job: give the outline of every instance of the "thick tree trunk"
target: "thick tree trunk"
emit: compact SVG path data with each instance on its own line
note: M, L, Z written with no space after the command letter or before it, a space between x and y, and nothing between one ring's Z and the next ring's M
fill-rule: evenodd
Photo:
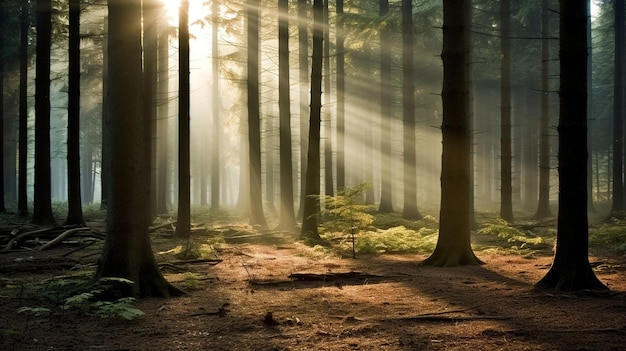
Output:
M610 217L624 218L623 171L623 135L624 88L623 65L624 61L625 29L624 0L615 0L614 5L615 14L614 23L615 36L614 65L614 76L613 141L612 176L613 180L612 193L612 205Z
M110 156L104 166L110 170L106 175L109 179L107 234L103 251L95 277L97 279L104 277L119 277L131 280L135 283L125 293L135 296L170 296L180 292L168 284L158 269L151 248L145 215L146 197L144 185L148 180L146 170L149 165L146 156L147 134L144 129L142 114L143 102L142 81L141 22L141 0L108 0L109 36L109 90L110 113L105 118L105 126L110 132L106 135L105 144Z
M84 224L81 193L80 164L80 63L80 0L69 0L69 67L68 90L68 114L67 157L68 189L68 211L66 224L76 224L80 225Z
M4 124L5 117L4 110L4 93L5 95L4 86L5 64L5 58L4 54L0 54L0 156L2 156L2 161L0 161L0 212L2 213L6 212L5 203L5 180L4 173L5 175L4 158L5 152L4 147L5 143L4 139L5 135ZM0 25L0 48L4 48L4 36L7 34L3 31L4 27ZM6 9L0 7L0 18L3 22L6 21Z
M305 240L318 241L320 240L318 229L319 201L320 189L320 139L322 80L323 52L323 0L314 0L313 7L314 16L313 35L313 48L311 68L311 92L310 115L305 192L303 212L303 220L300 238Z
M50 134L50 61L52 25L51 17L52 9L51 0L37 0L36 5L36 72L35 95L35 169L34 180L33 223L40 224L56 224L52 211L51 202L51 193Z
M435 251L421 264L435 266L454 266L480 264L480 260L474 254L470 246L471 204L470 134L469 125L470 112L469 107L469 63L471 13L470 0L444 0L443 49L442 54L444 78L442 95L443 109L443 120L442 127L443 143L441 185L441 202L439 236Z
M607 289L595 275L588 261L587 177L587 114L587 44L586 33L587 29L586 0L560 0L560 75L561 79L560 90L560 111L558 131L559 135L559 202L556 251L553 265L546 275L536 284L540 287L559 290Z

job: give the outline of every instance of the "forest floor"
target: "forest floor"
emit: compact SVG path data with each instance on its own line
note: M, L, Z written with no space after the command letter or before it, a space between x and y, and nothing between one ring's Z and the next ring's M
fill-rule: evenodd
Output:
M552 259L552 249L543 247L530 254L522 255L509 252L476 251L485 265L453 268L436 268L419 266L425 254L359 254L355 260L349 255L309 246L280 236L260 242L257 235L234 235L213 249L210 260L184 263L176 258L175 249L182 244L173 239L153 239L156 258L170 283L188 292L185 296L165 299L147 298L134 305L145 314L131 320L120 318L102 318L76 308L61 309L30 294L34 285L49 287L77 276L91 275L99 254L97 246L71 252L76 248L62 245L50 250L15 251L0 253L0 349L9 350L377 350L626 350L626 260L624 256L602 251L592 253L590 260L596 274L610 289L609 293L591 292L571 293L537 290L533 286L549 269ZM73 260L73 269L63 268L62 260ZM233 233L252 233L248 231L230 228Z

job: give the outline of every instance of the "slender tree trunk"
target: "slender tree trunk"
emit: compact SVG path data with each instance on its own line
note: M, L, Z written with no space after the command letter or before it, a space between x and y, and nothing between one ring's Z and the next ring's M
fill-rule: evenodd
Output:
M157 53L158 47L158 32L157 23L159 14L159 10L157 0L145 0L142 2L143 18L143 41L144 53L143 76L145 129L149 136L148 140L147 157L150 165L149 170L149 182L146 189L148 202L151 206L146 206L146 210L151 217L157 214L157 174L156 170L157 166L157 125L158 121L156 107L156 96L157 74L158 57Z
M308 147L308 138L309 108L307 103L309 98L308 91L308 85L309 81L308 76L308 29L307 6L308 0L298 0L298 55L299 79L300 133L300 194L299 217L303 215L304 203L306 199L306 171Z
M0 161L0 213L6 212L5 201L5 156L5 126L4 99L5 89L4 85L5 71L5 58L4 54L0 54L0 155L2 158ZM6 34L2 25L0 25L0 48L4 48L4 37ZM6 19L6 9L0 7L0 19L5 22Z
M288 18L289 0L279 0L278 4L279 8L279 116L280 172L280 219L278 228L286 230L294 230L297 225L295 217L294 206L292 156L291 129L290 96L289 51L289 20Z
M591 4L591 0L586 2L587 26L587 46L588 50L587 71L587 118L588 127L587 140L588 146L587 183L588 201L587 206L589 211L594 213L597 212L594 206L593 195L593 168L592 157L593 153L592 146L592 134L594 124L592 116L594 116L593 109L593 94L592 65L593 61L592 38Z
M261 145L259 79L260 72L259 59L259 37L260 23L259 8L260 4L259 0L248 0L247 5L248 32L247 37L248 48L247 73L248 111L248 129L250 185L250 225L258 225L263 228L268 227L263 213L262 191L261 166Z
M221 168L220 153L221 125L219 112L220 110L219 87L219 73L218 40L219 18L219 11L218 0L213 0L211 4L212 13L211 34L212 46L211 50L212 60L212 113L213 123L211 143L211 210L218 210L220 207L220 172Z
M35 164L33 214L32 221L37 224L49 224L56 225L51 206L51 184L50 129L50 61L52 24L51 17L52 9L51 0L37 0L36 5L36 73L35 96Z
M623 66L624 61L625 29L624 0L615 0L614 5L615 12L614 27L615 32L614 69L614 94L613 137L613 161L612 176L613 180L612 195L612 205L610 217L624 218L623 173L623 119L624 103L623 99L624 93L624 75Z
M329 15L328 0L324 0L324 43L323 64L324 74L323 72L324 90L323 89L324 103L323 108L324 114L323 118L324 134L324 149L325 191L325 195L330 196L334 196L333 157L332 128L332 120L330 108L331 88L330 57L330 30Z
M176 232L176 236L187 239L190 235L190 125L190 88L189 77L190 73L189 66L189 25L188 21L189 9L189 0L182 0L180 4L179 17L179 119L178 162L178 211Z
M392 180L391 137L391 123L392 119L391 106L391 102L392 98L391 93L391 32L385 25L380 31L380 84L381 94L380 98L381 138L381 195L379 208L379 212L384 213L393 213L392 196ZM387 16L389 12L389 4L388 0L379 0L379 15L382 17Z
M442 127L443 143L441 185L441 202L439 236L435 250L431 256L421 263L424 265L447 266L471 265L481 263L472 251L470 243L471 205L470 132L469 127L470 107L469 74L471 0L444 0L443 47L442 55L444 76L442 96L443 108L443 120Z
M542 0L542 17L541 72L541 107L539 147L539 192L538 207L533 219L542 219L551 216L550 203L550 144L549 129L550 111L549 102L550 88L549 84L550 74L550 36L548 0Z
M343 21L344 7L344 0L336 0L336 11L337 15L336 24L336 96L337 101L336 132L336 147L337 151L336 162L336 179L338 191L346 187L345 176L345 87L345 37Z
M108 130L106 123L110 113L109 104L109 52L108 17L105 17L104 23L103 58L102 81L102 89L103 93L102 102L102 127L101 178L101 209L107 209L109 186L108 181L110 177L108 174L109 170L104 165L110 163L110 157L109 150L105 146L105 141L110 138L110 130Z
M561 81L559 94L560 98L559 135L559 202L556 250L553 264L547 274L536 284L541 287L558 290L607 289L595 275L588 261L587 175L587 115L587 49L586 26L587 18L585 0L560 0L560 73Z
M512 167L511 134L511 72L510 11L510 0L501 0L501 19L501 88L500 92L501 96L501 155L500 159L501 181L500 217L509 222L513 222L512 193L512 177L511 173Z
M28 0L21 0L20 25L20 38L19 59L20 63L19 106L19 133L18 137L19 141L18 176L18 215L25 218L29 214L27 193L28 131L28 102L27 98L28 90L28 33L30 29L30 4Z
M158 42L158 91L157 112L158 120L157 124L158 134L158 144L155 152L157 156L157 182L156 201L156 213L161 214L167 213L170 188L168 177L168 144L169 98L169 35L168 33L169 25L165 16L166 7L162 4L159 24L160 26Z
M403 140L404 164L404 205L402 218L414 220L421 217L417 208L417 174L415 132L415 102L414 79L414 48L412 0L402 0L402 36L403 48L402 52L403 72Z
M134 282L124 293L136 296L168 296L181 293L168 284L159 270L153 254L147 229L145 187L141 185L146 181L146 170L149 166L145 148L148 144L142 118L143 114L141 32L141 0L108 0L108 10L110 58L109 63L110 84L108 92L110 104L110 114L105 117L105 126L110 130L104 142L110 156L102 167L110 169L107 173L109 188L108 200L107 235L95 278L112 277L126 278Z
M313 0L313 16L314 20L313 31L313 47L311 69L311 93L310 116L308 148L307 159L305 192L302 229L300 237L307 240L318 241L320 240L318 229L319 202L320 188L320 139L322 79L323 53L323 0Z
M69 54L68 121L67 150L68 194L68 211L66 224L84 224L81 193L80 164L80 51L80 0L69 0Z

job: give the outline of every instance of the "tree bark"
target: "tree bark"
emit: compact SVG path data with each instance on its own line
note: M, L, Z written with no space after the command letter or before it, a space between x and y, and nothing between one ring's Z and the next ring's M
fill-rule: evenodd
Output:
M148 234L148 228L145 216L146 196L143 185L148 181L146 170L149 165L146 155L147 142L143 122L142 64L141 37L141 0L108 0L109 42L109 87L108 91L110 106L109 113L105 118L105 126L110 132L106 135L105 144L110 156L103 166L108 168L108 203L107 235L95 278L110 277L126 278L135 282L125 294L136 296L170 296L181 292L168 284L159 270L153 255Z
M442 128L443 142L441 184L441 200L439 234L437 245L432 255L422 262L422 265L439 266L453 266L481 264L480 260L474 255L470 245L471 205L470 132L469 127L470 107L469 76L469 64L471 11L470 0L444 0L443 47L442 54L444 78L442 95L443 109L443 119Z
M623 130L624 96L624 73L623 69L625 45L625 18L624 11L625 9L624 0L615 0L614 5L615 14L614 23L615 39L614 62L614 89L613 94L614 98L613 119L613 141L612 176L613 180L612 189L612 205L610 217L624 218L623 171L623 142L624 134Z
M211 210L219 210L220 206L220 173L221 169L220 154L221 125L219 111L220 113L219 84L219 73L218 66L219 64L218 47L219 11L218 0L214 0L211 4L212 13L211 22L211 38L212 46L211 50L212 60L212 110L213 126L211 142Z
M167 213L169 201L170 187L168 176L168 150L169 92L169 25L165 16L165 5L161 6L161 17L159 25L158 44L158 107L157 111L158 119L158 144L155 152L157 155L157 190L155 195L156 199L156 213L161 214Z
M305 240L318 241L321 239L319 235L318 226L320 183L320 141L322 78L323 54L323 0L314 0L313 5L313 16L314 20L313 31L313 47L311 67L311 90L310 117L306 175L305 194L303 212L303 222L300 237Z
M344 13L344 0L336 0L336 10L337 16L336 25L336 94L337 104L336 127L336 148L337 152L336 161L336 182L338 191L346 187L345 176L345 111L345 37L343 21L342 17Z
M308 122L309 110L307 103L309 96L307 87L309 82L308 75L308 31L307 4L308 0L298 0L298 47L299 87L300 140L300 186L299 217L303 215L303 211L306 194L306 171L308 147Z
M20 63L19 94L19 121L18 125L19 133L18 137L19 141L18 162L18 213L20 217L25 217L29 215L27 192L28 128L28 102L27 98L28 90L28 33L30 29L30 4L28 0L21 0L20 25L20 38L19 59Z
M80 158L80 51L80 0L69 0L69 53L68 102L67 169L68 175L68 212L66 220L66 224L84 225L84 221L82 209L81 184L80 173L81 175Z
M191 219L190 208L190 83L189 79L190 73L189 62L189 25L188 21L189 9L189 0L182 0L180 4L179 15L179 116L178 161L178 212L177 219L176 236L182 238L189 238L191 233L190 228Z
M501 20L501 87L500 91L501 99L501 116L500 164L501 186L500 209L500 217L509 222L513 222L512 189L512 178L511 123L511 69L510 8L510 0L502 0L500 16Z
M559 136L559 199L556 250L553 265L545 276L536 284L540 287L565 291L589 289L607 289L596 277L588 262L587 174L587 72L587 27L586 0L560 0L560 54L560 108L558 132Z
M323 75L324 87L323 92L324 100L323 109L324 113L322 122L324 127L324 174L325 196L334 196L333 158L332 127L332 119L330 107L331 89L330 56L330 30L329 15L328 0L324 0L324 32Z
M379 212L384 213L393 213L392 194L392 178L393 174L392 170L391 145L391 127L392 123L391 102L392 98L390 90L392 85L391 74L391 34L388 26L383 26L380 31L380 87L381 91L380 102L381 134L381 194L380 199ZM387 16L389 12L389 4L388 0L379 0L379 15L382 17Z

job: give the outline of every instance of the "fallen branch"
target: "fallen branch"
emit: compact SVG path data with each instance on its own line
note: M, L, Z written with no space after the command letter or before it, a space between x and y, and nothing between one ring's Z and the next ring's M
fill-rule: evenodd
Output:
M385 278L385 276L368 274L360 272L350 271L352 272L330 272L318 274L319 273L292 273L287 277L293 280L304 281L332 281L346 279L358 279L381 278Z
M28 236L47 232L56 229L55 227L48 227L46 228L39 229L32 231L26 232L19 234L9 241L5 247L2 251L2 252L6 252L10 250L14 245L23 239Z
M152 227L149 228L149 232L153 232L159 229L162 229L168 227L172 227L176 226L177 222L175 221L173 222L168 222Z
M67 230L62 233L52 240L41 247L38 249L41 251L48 249L55 246L59 244L68 237L74 233L81 231L87 231L91 229L87 227L78 227L80 228L75 228Z
M413 316L393 318L388 318L384 321L391 321L414 320L437 321L448 321L452 322L457 321L482 320L501 320L510 319L511 317L504 316L488 315L477 315L455 316L429 315L416 315L418 316Z
M173 265L192 264L204 263L208 263L212 265L216 265L223 261L222 259L192 259L188 260L182 260L170 262L169 263Z

